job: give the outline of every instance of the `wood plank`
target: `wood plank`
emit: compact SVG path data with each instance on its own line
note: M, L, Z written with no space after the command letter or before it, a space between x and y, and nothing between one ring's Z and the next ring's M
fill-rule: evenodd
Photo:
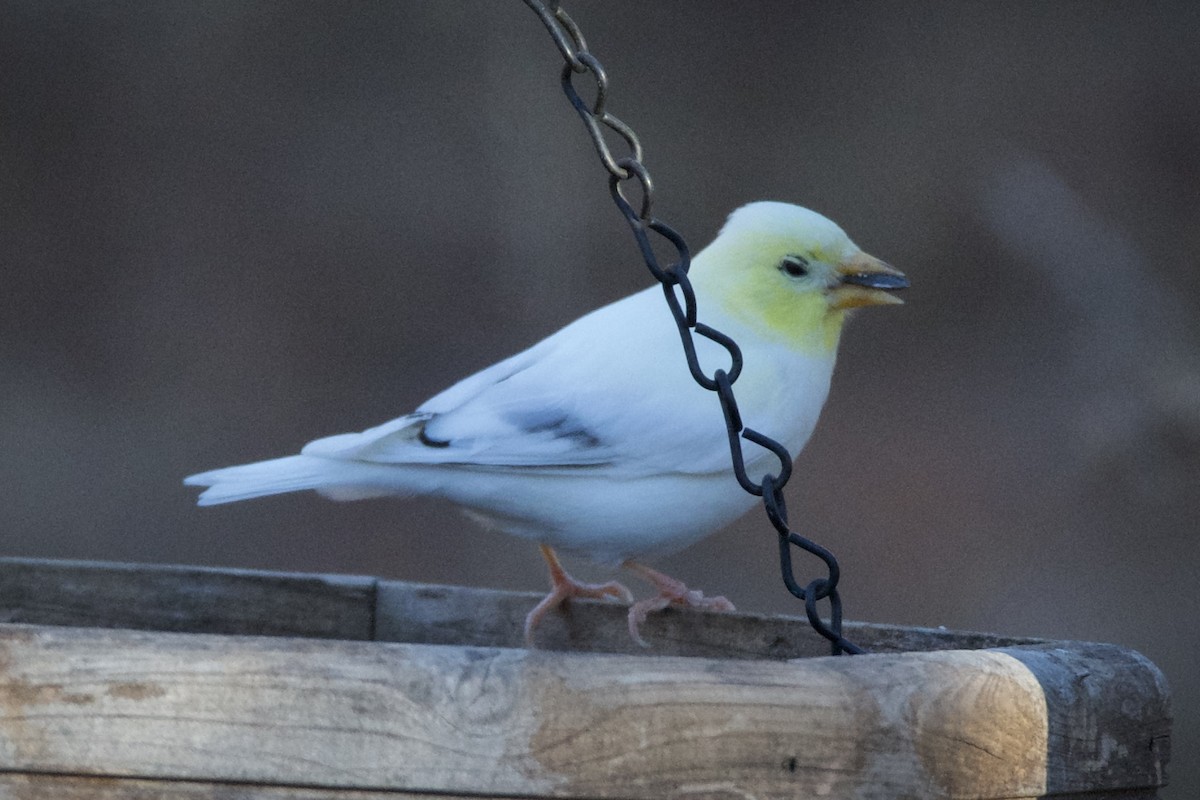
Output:
M364 577L169 566L0 558L0 622L204 633L271 635L521 648L524 615L542 598L539 594L385 581ZM635 645L626 632L624 607L612 603L577 601L548 616L538 631L537 646L545 650L786 660L790 658L827 655L829 646L811 630L804 617L752 614L719 615L673 609L651 615L642 629L651 646L647 651ZM1044 641L964 632L848 622L847 635L873 652L999 647Z
M333 789L582 798L895 798L1034 798L1085 792L1142 791L1162 784L1169 714L1162 674L1141 656L1115 646L1079 644L778 661L570 654L508 649L151 633L134 631L0 626L0 770Z
M627 633L625 606L604 601L572 601L559 611L548 615L536 632L537 648L554 651L778 660L829 655L829 644L813 631L804 617L746 613L718 614L672 608L650 616L640 629L650 648L639 648ZM389 581L379 581L375 638L387 641L491 647L523 647L523 624L526 613L543 597L539 594ZM1045 643L1045 640L946 630L848 622L844 627L848 637L874 653L990 648Z
M0 798L19 800L490 800L478 795L457 795L417 793L390 791L365 791L208 782L147 780L100 777L68 776L53 774L15 774L0 774Z
M0 798L16 800L513 800L497 796L413 793L401 791L366 791L185 781L167 781L67 776L48 774L0 774ZM1157 790L1141 790L1072 794L1069 800L1158 800ZM737 800L726 794L709 795L709 800ZM698 795L692 795L686 800L706 800Z
M373 637L376 580L370 578L187 567L5 558L0 561L0 622L229 634L242 634L364 640Z

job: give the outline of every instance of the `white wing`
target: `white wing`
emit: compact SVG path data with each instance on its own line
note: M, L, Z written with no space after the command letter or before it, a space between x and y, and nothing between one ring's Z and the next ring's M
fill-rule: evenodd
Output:
M461 381L422 405L416 412L360 433L339 435L311 442L302 452L306 455L379 464L449 464L558 471L597 467L624 476L666 472L705 473L729 468L728 444L717 396L698 387L688 372L679 338L659 290L651 289L590 313L533 347ZM727 360L722 351L710 354L711 368Z

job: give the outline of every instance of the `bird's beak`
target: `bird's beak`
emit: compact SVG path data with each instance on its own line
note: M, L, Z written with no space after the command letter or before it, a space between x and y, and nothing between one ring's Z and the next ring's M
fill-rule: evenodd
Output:
M842 310L875 305L902 304L903 300L890 293L910 287L909 281L904 274L886 263L864 253L860 253L835 267L840 282L830 292L832 308Z

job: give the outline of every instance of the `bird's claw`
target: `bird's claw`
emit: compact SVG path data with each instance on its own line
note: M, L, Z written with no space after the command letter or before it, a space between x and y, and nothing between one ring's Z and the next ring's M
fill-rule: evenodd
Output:
M647 618L648 614L665 609L672 605L712 612L727 613L735 611L735 606L724 596L707 597L699 590L687 589L682 583L678 583L678 588L672 587L668 590L664 588L659 595L636 602L631 605L628 616L628 629L633 641L640 646L646 648L650 646L640 634L639 627Z
M579 582L564 571L552 571L553 579L553 587L549 594L527 615L524 627L524 640L527 647L532 649L534 645L533 633L536 627L547 613L573 598L578 598L612 600L626 604L634 604L633 593L621 583L614 581L597 584Z

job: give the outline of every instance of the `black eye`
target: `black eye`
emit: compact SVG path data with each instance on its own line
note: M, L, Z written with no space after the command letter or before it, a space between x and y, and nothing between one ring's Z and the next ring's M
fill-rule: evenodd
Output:
M779 266L780 270L792 277L803 277L807 275L809 271L809 262L801 256L789 255L782 260Z

